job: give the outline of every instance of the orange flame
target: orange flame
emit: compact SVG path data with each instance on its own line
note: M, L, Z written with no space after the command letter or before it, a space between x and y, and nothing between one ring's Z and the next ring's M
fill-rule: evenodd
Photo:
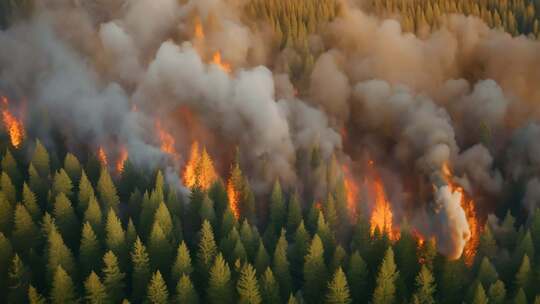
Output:
M208 190L213 184L217 179L217 174L214 167L212 160L204 147L202 154L199 151L199 144L195 140L191 147L190 158L185 168L183 175L183 180L185 185L190 188L197 187L201 188L203 190Z
M200 20L201 19L197 17L195 20L195 28L194 32L195 38L200 39L204 39L205 37L204 30Z
M382 182L378 179L376 179L373 184L373 188L375 197L375 205L371 215L370 223L372 235L376 229L387 234L392 241L399 239L399 233L393 229L393 215L390 203L387 199L385 191Z
M175 141L174 137L163 128L162 127L160 121L156 121L156 128L158 135L158 136L160 143L160 147L161 151L167 154L173 155L176 156L177 154L175 147Z
M213 58L211 62L214 64L215 64L220 67L223 71L227 73L231 73L232 71L231 65L228 63L222 61L221 55L222 54L218 51L214 53Z
M444 179L450 188L451 192L459 192L461 195L461 206L465 212L471 235L463 250L463 254L466 264L470 266L474 262L474 258L476 254L479 243L479 239L481 232L481 227L477 217L475 204L474 200L468 197L462 187L456 184L453 180L453 173L448 163L444 163L441 169Z
M116 169L118 173L122 173L124 170L124 165L128 158L128 151L123 145L120 149L119 156L116 165Z
M104 148L100 146L98 150L98 151L97 155L99 160L103 167L108 165L108 160L107 155Z
M357 207L358 187L354 181L351 172L347 166L343 165L342 168L344 176L344 180L345 188L347 199L347 206L350 213L351 219L354 222L357 216Z
M10 138L11 143L16 149L20 146L23 140L24 134L24 126L21 120L17 119L8 109L9 103L8 99L6 97L2 97L3 108L2 111L2 120Z
M239 192L235 187L231 177L230 178L227 185L227 194L229 202L230 207L234 216L237 220L240 216L239 203Z

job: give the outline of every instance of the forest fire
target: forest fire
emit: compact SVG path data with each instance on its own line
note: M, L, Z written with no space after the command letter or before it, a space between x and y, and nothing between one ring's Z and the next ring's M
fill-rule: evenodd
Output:
M182 176L184 184L185 185L190 188L198 187L205 191L209 189L217 179L217 174L213 165L213 161L204 147L202 153L200 151L198 142L194 141L191 147L190 157L186 165Z
M391 240L395 240L399 239L399 233L394 229L393 224L393 215L390 203L387 198L382 181L377 178L371 185L373 189L374 195L375 204L370 219L371 233L374 234L376 230L387 235Z
M200 18L197 17L195 20L195 28L194 32L195 38L200 39L204 39L205 36L202 24L201 23Z
M155 125L160 144L160 147L161 151L174 157L174 158L178 158L178 154L175 148L175 141L174 137L163 128L160 121L158 120Z
M117 173L122 173L124 170L124 165L128 158L128 150L123 146L121 146L116 164L116 169Z
M353 178L349 168L344 165L342 167L345 189L347 197L347 206L349 211L349 215L352 221L355 222L357 215L357 207L358 187Z
M2 107L3 105L2 114L2 120L10 138L10 141L13 147L19 148L22 143L24 136L24 126L21 120L17 119L8 109L9 105L9 100L3 96L2 99Z
M107 166L108 164L108 158L105 150L101 145L98 149L97 157L100 162L102 166Z
M223 61L222 62L221 53L218 51L214 53L213 58L211 62L219 67L225 72L229 74L232 72L232 68L230 64Z
M236 219L239 219L240 215L239 204L239 193L238 189L236 189L234 184L232 180L232 178L230 178L227 184L227 195L229 203L231 210Z
M470 231L470 237L465 246L462 254L467 265L471 265L473 263L479 243L479 239L481 231L476 212L474 200L468 197L462 187L456 184L453 180L453 174L448 163L445 163L441 169L444 179L450 188L451 192L458 192L461 196L461 206L465 212Z

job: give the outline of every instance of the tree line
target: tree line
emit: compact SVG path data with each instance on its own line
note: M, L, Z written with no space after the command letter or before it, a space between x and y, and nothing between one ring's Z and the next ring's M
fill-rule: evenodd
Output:
M29 154L7 148L1 158L0 193L0 298L3 303L321 303L533 303L540 303L540 254L540 211L525 225L519 225L509 212L494 230L486 224L473 264L466 264L464 259L450 260L438 254L434 240L420 241L406 223L402 225L399 240L391 241L386 233L371 229L367 215L361 213L354 219L347 210L343 179L332 174L336 159L323 160L315 147L305 158L309 174L318 174L328 179L327 198L321 203L312 202L305 193L283 189L277 180L267 195L255 196L238 160L232 167L228 185L217 178L210 188L193 187L188 196L181 195L176 185L169 185L160 171L150 173L139 170L127 161L121 173L111 172L92 157L82 164L72 153L52 156L38 140ZM236 188L238 201L233 206L229 200L228 187Z

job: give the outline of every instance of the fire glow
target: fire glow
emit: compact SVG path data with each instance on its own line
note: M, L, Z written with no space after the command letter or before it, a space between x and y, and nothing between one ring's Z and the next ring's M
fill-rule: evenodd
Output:
M352 222L355 222L357 215L357 205L358 189L357 185L353 179L351 172L347 166L343 165L342 168L345 188L347 199L347 205L349 212L350 217Z
M9 110L9 101L6 97L2 97L2 103L3 107L2 112L2 120L10 138L10 141L13 147L19 148L22 143L24 136L24 126L21 120L17 119Z
M468 197L462 187L456 184L453 180L453 174L448 163L444 163L441 170L445 181L453 193L458 192L461 197L461 206L465 212L471 235L464 248L462 254L467 265L471 265L473 263L479 243L480 232L480 226L477 217L474 200Z
M230 207L232 212L236 219L239 219L240 215L239 204L239 193L238 189L236 189L233 182L231 177L228 182L227 185L227 195Z
M223 61L222 60L221 53L218 51L214 53L213 58L211 62L212 63L218 66L220 69L229 74L232 72L232 68L230 64Z
M118 173L122 173L124 170L124 165L128 158L128 150L123 146L121 146L118 159L116 163L116 170Z
M106 152L104 148L100 146L98 149L98 151L97 156L102 166L107 166L108 164L108 158Z
M190 157L184 169L183 176L184 185L190 188L198 187L205 191L211 187L217 179L217 174L213 165L213 161L204 147L201 154L198 142L194 141L191 147Z

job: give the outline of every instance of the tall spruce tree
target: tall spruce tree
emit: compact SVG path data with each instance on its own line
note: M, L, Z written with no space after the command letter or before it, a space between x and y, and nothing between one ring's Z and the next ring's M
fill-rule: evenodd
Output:
M63 266L58 265L56 269L55 273L53 277L52 286L50 293L50 299L51 303L56 304L69 304L78 302L74 284L71 277L68 274L62 267Z
M413 304L435 304L434 296L435 290L436 290L435 285L435 281L433 276L430 270L426 265L422 265L421 269L416 278L416 291L413 296Z
M219 303L227 304L235 302L233 297L234 293L231 280L231 275L230 270L228 265L223 258L223 257L220 253L215 259L214 263L211 269L210 268L208 287L206 295L208 303L215 304L221 304Z
M305 258L304 269L304 288L305 300L310 303L321 303L324 298L324 291L326 286L328 274L324 259L324 248L321 239L316 233L312 240L308 253Z
M104 278L103 282L105 286L111 302L116 303L120 302L125 296L125 282L124 282L126 274L120 270L118 259L112 251L108 251L103 257L103 261L104 267L102 271Z
M396 266L394 260L394 255L393 251L391 247L389 247L380 266L376 281L376 285L373 296L372 300L373 304L390 304L395 303L396 299L396 288L395 283L399 274Z
M106 289L98 275L93 271L92 271L85 281L84 284L85 295L84 298L86 303L93 304L101 304L108 303L109 301Z
M144 245L138 236L131 252L131 257L132 273L131 277L132 281L132 299L136 302L142 302L145 296L146 289L150 280L151 274L149 256Z
M159 270L154 273L150 282L148 286L147 295L147 299L148 303L155 304L167 304L168 302L169 296L166 284Z
M328 284L328 291L326 297L325 303L330 304L347 304L351 303L351 299L347 280L345 274L341 268L338 268L335 273L332 280Z
M182 303L199 304L199 297L197 293L189 276L184 273L176 286L176 298L178 303Z
M257 279L255 270L251 264L247 263L242 268L237 284L237 290L239 297L238 302L244 304L260 304L262 301L260 293L259 286Z

